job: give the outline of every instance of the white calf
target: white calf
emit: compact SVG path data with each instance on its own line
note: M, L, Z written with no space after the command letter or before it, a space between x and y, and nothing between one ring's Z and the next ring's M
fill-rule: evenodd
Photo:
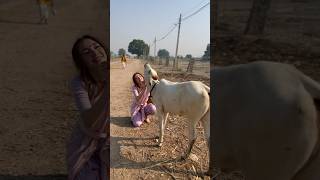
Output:
M255 62L248 64L217 68L212 71L213 75L211 82L214 86L213 97L214 104L213 111L213 124L211 124L212 140L213 153L210 153L210 163L214 158L217 167L230 170L242 170L246 176L247 180L320 180L320 156L318 152L319 138L319 132L317 116L317 111L315 107L314 100L316 99L320 100L320 85L315 81L305 75L292 66L286 64L267 62Z
M159 146L161 146L163 142L164 131L168 115L168 113L185 116L187 118L188 128L188 136L190 143L189 148L185 157L184 158L188 156L195 141L196 137L195 128L196 130L196 125L200 120L204 127L207 140L209 139L210 133L210 105L209 94L210 88L204 84L198 81L178 82L172 82L164 79L158 80L158 76L155 70L151 68L150 64L145 64L144 77L151 95L153 102L157 108L157 117L160 123L160 127Z

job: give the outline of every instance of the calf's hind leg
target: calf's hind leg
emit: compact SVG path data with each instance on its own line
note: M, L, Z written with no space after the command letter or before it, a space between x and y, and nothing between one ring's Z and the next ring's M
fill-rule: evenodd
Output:
M186 152L186 154L181 157L181 160L186 160L189 156L191 152L193 146L195 142L197 137L196 134L196 130L195 132L196 127L197 121L196 121L189 119L188 132L188 140L190 141L189 146Z
M205 135L205 137L207 141L207 145L209 145L210 129L210 109L208 109L204 115L202 114L203 115L194 116L193 118L189 118L188 135L189 135L188 138L190 142L187 152L182 158L184 160L188 158L190 154L197 137L196 134L196 126L199 121L198 121L199 119L202 124L204 129ZM199 118L200 117L202 118Z
M214 168L213 153L213 143L210 143L210 108L206 113L201 120L203 128L204 128L205 137L207 141L207 145L209 150L209 155L208 153L209 159L209 168L207 172L205 173L210 176L211 176L215 175L213 173Z

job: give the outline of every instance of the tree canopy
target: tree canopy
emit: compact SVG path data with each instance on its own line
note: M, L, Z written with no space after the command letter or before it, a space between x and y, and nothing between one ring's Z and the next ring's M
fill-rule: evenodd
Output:
M188 54L184 57L190 59L192 58L192 55L190 54Z
M210 44L208 44L206 50L205 49L204 54L202 58L205 60L209 60L210 58Z
M121 56L125 55L126 53L125 49L121 48L118 50L118 55Z
M131 54L135 54L139 57L145 53L145 55L148 55L149 53L149 47L143 40L137 39L132 40L129 44L128 49L128 50Z
M161 58L165 58L169 57L169 52L165 49L161 49L159 50L157 55Z

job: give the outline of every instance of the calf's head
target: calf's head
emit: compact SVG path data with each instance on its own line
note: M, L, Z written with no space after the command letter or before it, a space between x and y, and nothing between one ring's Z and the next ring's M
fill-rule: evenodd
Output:
M156 71L153 69L152 68L150 64L148 63L147 62L144 66L144 74L145 82L148 88L152 87L154 84L158 82L159 78Z

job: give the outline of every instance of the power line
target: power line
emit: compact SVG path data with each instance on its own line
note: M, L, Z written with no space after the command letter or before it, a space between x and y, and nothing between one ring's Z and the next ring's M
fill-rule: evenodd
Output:
M211 3L209 2L203 6L196 11L190 15L182 19L181 21L183 21L191 17L199 12L208 5ZM172 29L168 31L168 33L158 40L156 40L157 42L162 40L164 39L177 27L178 23L175 23ZM202 2L197 5L198 6L200 4L204 2L203 0Z
M174 27L164 36L158 40L157 41L157 42L163 40L164 39L176 28L177 24L174 24Z
M193 13L184 18L181 19L181 16L179 22L174 24L173 28L168 31L163 37L157 40L155 39L154 43L152 44L150 44L149 48L153 46L154 44L155 46L155 43L164 39L167 38L170 33L176 28L179 23L180 25L182 21L184 21L198 13L203 9L210 4L210 0L208 3L203 6ZM202 3L200 3L196 6L194 7L196 7L201 4L206 0L202 1L200 2ZM194 9L193 7L192 9Z
M184 21L191 17L199 12L211 3L209 2L203 6L193 13L186 17L181 20Z
M183 12L182 15L187 14L188 14L195 9L199 7L199 5L204 4L202 3L208 0L204 0L202 1L192 8L191 8L187 11Z

